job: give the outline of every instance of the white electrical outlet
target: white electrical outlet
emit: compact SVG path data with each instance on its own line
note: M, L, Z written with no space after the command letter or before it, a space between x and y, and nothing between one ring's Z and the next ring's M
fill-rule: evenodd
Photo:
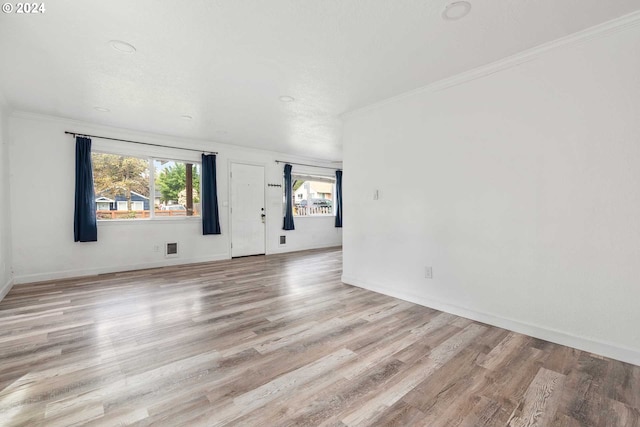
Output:
M377 190L374 190L373 195L373 200L379 200L379 190L375 189Z
M428 266L426 267L425 268L425 278L430 279L434 278L433 277L433 272L432 267Z
M154 245L153 248L153 252L160 252L160 246L158 245Z

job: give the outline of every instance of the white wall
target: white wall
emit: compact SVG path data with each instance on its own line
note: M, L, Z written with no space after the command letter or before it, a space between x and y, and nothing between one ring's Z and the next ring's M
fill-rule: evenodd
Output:
M275 163L283 155L259 150L238 148L229 145L185 140L139 133L61 119L24 113L14 113L10 119L11 161L11 203L13 238L13 263L16 283L157 266L224 259L230 258L228 170L230 160L266 165L266 183L282 183L282 166ZM63 134L66 130L167 145L187 146L217 151L219 208L222 235L202 236L201 222L196 219L173 221L134 221L100 222L98 226L98 243L73 243L74 180L75 144L73 137ZM341 245L341 230L333 227L333 217L296 219L296 231L282 232L282 188L266 187L267 253L273 253ZM154 155L185 160L199 160L201 154L93 139L93 149L110 149L131 154ZM152 251L155 245L163 246L168 241L179 241L180 258L166 259L163 253ZM282 233L287 235L287 246L279 246L279 237ZM334 174L332 170L320 169L323 173ZM298 160L288 156L283 160L293 161Z
M528 62L445 89L420 91L352 114L346 117L344 141L344 281L350 283L539 337L640 364L640 128L640 29L637 25L613 34L602 35L543 52ZM434 279L425 279L425 266L432 266ZM373 201L373 189L380 189L380 200Z
M7 108L0 94L0 202L2 205L0 208L0 301L10 289L12 284L12 279L11 234L10 209L9 165L9 146L8 137Z

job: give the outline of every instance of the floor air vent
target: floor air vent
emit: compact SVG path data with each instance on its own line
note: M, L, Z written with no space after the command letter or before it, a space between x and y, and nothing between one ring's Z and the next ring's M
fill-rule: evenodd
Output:
M165 256L168 257L177 257L178 255L178 243L176 242L174 243L167 243L166 246Z

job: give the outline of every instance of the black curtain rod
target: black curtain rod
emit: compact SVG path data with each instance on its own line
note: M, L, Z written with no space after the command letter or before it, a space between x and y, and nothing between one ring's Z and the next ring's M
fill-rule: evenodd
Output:
M341 168L330 167L326 166L319 166L315 165L307 164L292 162L277 160L276 159L276 163L282 163L294 165L304 166L320 168L323 168L335 170L341 170Z
M171 146L149 143L128 140L122 139L99 136L80 133L75 132L65 131L65 134L76 136L82 136L102 139L109 140L132 143L137 144L166 148L169 148L182 150L198 152L208 154L218 154L218 152L210 152L203 150L198 150L194 149Z

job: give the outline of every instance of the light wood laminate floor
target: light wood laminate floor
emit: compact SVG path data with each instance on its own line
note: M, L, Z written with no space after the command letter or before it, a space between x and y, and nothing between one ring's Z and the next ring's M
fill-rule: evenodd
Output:
M640 368L433 310L341 283L341 250L330 249L89 277L15 286L0 304L0 426L138 425L197 426L235 425L248 426L356 426L640 426Z

